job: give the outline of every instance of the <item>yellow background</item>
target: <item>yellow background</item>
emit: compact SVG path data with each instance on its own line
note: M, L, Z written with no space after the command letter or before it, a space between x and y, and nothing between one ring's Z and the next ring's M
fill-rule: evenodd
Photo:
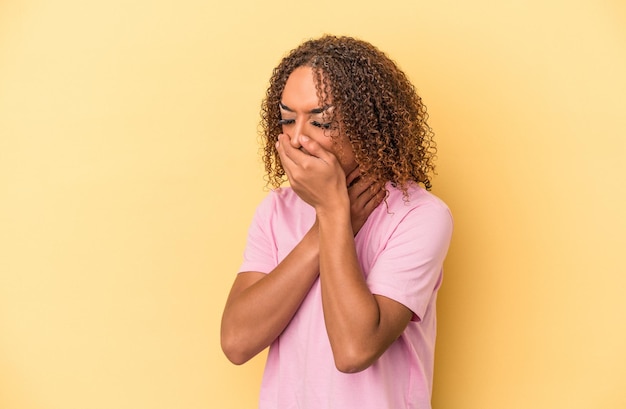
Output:
M3 0L0 4L0 409L255 408L264 356L238 368L227 362L219 348L219 321L226 294L238 266L252 212L265 193L257 141L258 110L272 69L285 52L305 39L326 33L347 34L368 40L390 54L408 74L427 103L439 146L438 172L433 190L451 206L456 224L440 301L434 407L439 409L566 408L626 408L626 240L626 5L620 0L444 1L251 1Z

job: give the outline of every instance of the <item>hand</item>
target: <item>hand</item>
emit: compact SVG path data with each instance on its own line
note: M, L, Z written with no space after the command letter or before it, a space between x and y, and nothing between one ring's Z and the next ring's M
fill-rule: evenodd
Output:
M280 134L276 145L282 165L288 177L291 186L300 198L318 210L322 209L334 210L339 209L343 205L348 206L349 201L345 174L340 163L333 153L325 149L317 142L310 138L301 135L299 141L300 149L293 146L288 135Z
M371 182L366 178L361 176L358 166L347 176L346 180L350 202L350 209L352 226L354 235L356 235L372 212L382 201L385 197L386 191L384 188L384 184Z

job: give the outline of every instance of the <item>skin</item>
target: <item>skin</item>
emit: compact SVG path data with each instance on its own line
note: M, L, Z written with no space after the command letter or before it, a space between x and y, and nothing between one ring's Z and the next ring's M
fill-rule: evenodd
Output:
M222 320L221 337L222 347L226 355L233 363L242 364L270 345L287 326L314 282L320 279L324 316L337 370L348 373L362 371L371 365L402 333L412 316L412 312L402 304L383 296L372 294L366 284L357 257L354 238L371 213L381 202L385 194L383 186L372 184L360 175L350 144L345 135L338 135L336 144L323 126L332 107L320 107L312 70L308 67L298 67L289 77L282 94L281 107L283 131L277 144L279 155L292 187L299 197L315 209L317 217L313 225L293 251L269 274L257 272L238 273L228 298Z

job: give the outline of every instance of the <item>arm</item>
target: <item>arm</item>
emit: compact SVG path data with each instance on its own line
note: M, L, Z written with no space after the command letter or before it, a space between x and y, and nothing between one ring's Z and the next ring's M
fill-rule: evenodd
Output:
M320 274L325 321L337 368L344 372L357 372L367 368L399 337L412 317L412 312L402 304L383 296L373 295L367 286L357 258L353 239L343 213L335 209L327 213L323 212L319 217L320 255Z
M223 313L221 329L221 345L226 356L235 364L243 364L272 343L288 325L319 274L319 230L317 221L301 241L283 261L269 274L257 272L246 272L238 274L230 293ZM349 185L354 198L349 213L351 227L350 231L358 232L375 207L379 204L382 197L381 191L372 197L369 183L358 178L359 172L355 169L342 184Z
M345 178L336 157L308 138L304 138L300 141L310 156L293 147L288 143L281 143L279 147L282 162L286 169L292 186L301 198L316 208L319 228L319 256L323 309L328 334L337 368L344 372L357 372L370 366L402 332L412 316L412 312L401 304L385 297L373 295L367 286L358 262L354 242L354 232L350 217L352 205L364 201L371 201L377 205L382 197L363 194L370 191L357 182L349 188L340 181Z
M222 316L221 333L221 345L226 356L235 364L241 364L247 361L271 344L289 323L313 283L317 279L319 270L318 255L319 251L317 226L314 226L294 249L271 273L247 272L238 274L230 293Z

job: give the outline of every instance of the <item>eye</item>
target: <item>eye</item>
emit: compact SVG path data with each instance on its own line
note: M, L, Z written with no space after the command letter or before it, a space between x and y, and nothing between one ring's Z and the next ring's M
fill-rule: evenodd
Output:
M294 119L280 119L278 122L279 125L290 125L296 122L295 121Z
M317 121L312 121L311 124L316 127L324 129L330 129L331 125L331 123L321 123Z

